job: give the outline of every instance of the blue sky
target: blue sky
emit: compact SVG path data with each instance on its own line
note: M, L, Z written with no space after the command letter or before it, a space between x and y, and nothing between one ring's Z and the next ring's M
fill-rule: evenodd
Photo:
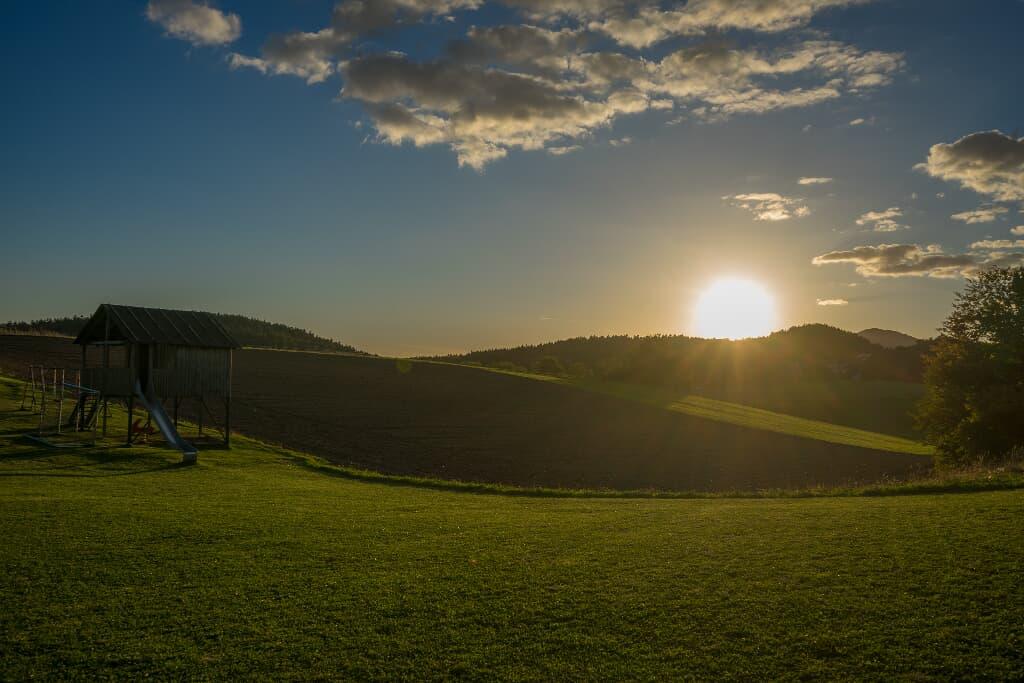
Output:
M244 313L305 327L372 351L405 355L534 342L584 334L692 332L690 312L699 293L717 278L733 275L760 281L777 299L781 326L822 321L852 330L876 325L929 336L944 316L964 276L988 265L1021 263L1024 226L1024 143L1021 137L1024 2L948 2L897 0L768 0L769 15L754 15L747 0L641 3L616 0L562 0L562 13L530 0L380 0L381 20L355 15L346 2L218 2L21 3L7 10L0 45L5 92L2 137L0 321L90 312L100 301ZM613 79L588 66L611 55L618 59Z

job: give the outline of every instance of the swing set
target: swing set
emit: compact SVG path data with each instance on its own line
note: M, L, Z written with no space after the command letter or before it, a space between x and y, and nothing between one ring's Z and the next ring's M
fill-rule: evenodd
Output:
M81 370L45 365L29 365L29 382L24 385L20 409L36 411L39 415L37 434L31 437L48 445L56 447L71 447L95 444L98 413L102 411L99 391L81 384ZM65 403L71 403L70 411L65 418Z

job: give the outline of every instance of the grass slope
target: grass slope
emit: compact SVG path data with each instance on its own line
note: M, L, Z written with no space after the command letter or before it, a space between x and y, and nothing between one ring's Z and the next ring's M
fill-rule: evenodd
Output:
M705 386L693 392L707 397L741 404L772 411L911 439L920 438L912 414L917 404L924 397L924 385L915 383L873 380L857 380L833 378L828 380L814 379L795 379L785 382L746 386Z
M716 421L829 442L900 453L923 455L933 455L932 448L920 442L896 436L785 414L741 404L695 395L688 395L677 398L665 398L661 393L640 385L596 385L596 390L631 399L661 405L668 410Z
M476 366L468 366L483 370L572 386L599 393L663 408L670 411L719 422L833 443L915 455L933 455L933 449L924 443L903 437L781 413L748 405L696 395L679 395L664 388L647 385L554 377L549 375L501 370Z
M696 416L764 430L796 435L818 440L889 451L925 455L933 454L932 449L924 444L906 439L779 413L698 396L687 396L668 405L668 409Z
M869 498L664 500L521 497L440 491L390 480L360 481L330 466L304 467L298 455L238 437L235 450L203 452L198 467L179 467L177 454L155 447L44 451L18 438L0 439L0 639L0 674L4 679L142 677L208 678L551 679L806 678L1021 678L1024 674L1019 578L1024 565L1024 491ZM9 435L32 423L29 415L12 411L14 384L5 383L0 401L0 431Z

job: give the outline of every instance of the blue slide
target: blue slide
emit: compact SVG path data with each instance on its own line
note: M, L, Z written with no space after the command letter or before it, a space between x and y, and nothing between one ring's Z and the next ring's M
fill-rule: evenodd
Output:
M181 437L177 431L172 421L166 413L161 402L152 396L148 396L143 392L140 384L137 379L135 387L136 396L153 420L168 443L183 453L183 463L192 464L196 462L198 451L192 444Z

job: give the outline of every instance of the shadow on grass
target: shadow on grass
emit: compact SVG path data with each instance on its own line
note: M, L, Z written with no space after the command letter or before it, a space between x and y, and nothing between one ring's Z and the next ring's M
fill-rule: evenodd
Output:
M155 454L141 453L136 449L119 449L106 446L86 447L70 449L34 445L33 449L0 455L0 464L41 462L61 457L73 457L75 462L63 463L51 463L37 471L27 470L0 472L0 477L64 477L95 478L118 477L188 468L192 466L181 462L169 462ZM21 438L24 443L32 443L26 438Z
M15 410L8 410L0 411L0 424L4 424L6 428L0 431L0 438L7 437L9 438L19 436L38 427L38 414L27 410L13 409Z

